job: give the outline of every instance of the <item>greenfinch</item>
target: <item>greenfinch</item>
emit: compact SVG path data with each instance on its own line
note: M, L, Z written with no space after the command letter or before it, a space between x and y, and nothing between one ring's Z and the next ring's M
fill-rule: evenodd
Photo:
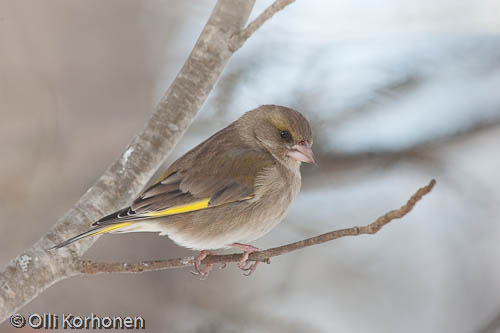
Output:
M247 244L267 233L283 220L292 202L300 190L301 183L300 162L315 163L311 148L313 141L311 127L303 115L293 109L276 105L263 105L246 113L228 126L214 134L174 162L158 180L144 191L131 205L96 221L90 230L67 240L52 248L60 248L80 239L105 233L140 232L157 232L161 235L166 235L177 244L201 252L195 259L195 270L205 277L211 269L211 264L201 267L201 261L215 249L235 247L243 251L237 267L253 272L259 262L251 264L247 262L249 254L260 249Z

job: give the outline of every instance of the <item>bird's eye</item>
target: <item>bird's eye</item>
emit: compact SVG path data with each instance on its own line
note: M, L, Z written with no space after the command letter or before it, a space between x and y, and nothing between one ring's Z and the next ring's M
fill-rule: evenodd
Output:
M291 138L291 135L289 131L285 130L282 130L280 133L280 135L283 139L288 140L292 139Z

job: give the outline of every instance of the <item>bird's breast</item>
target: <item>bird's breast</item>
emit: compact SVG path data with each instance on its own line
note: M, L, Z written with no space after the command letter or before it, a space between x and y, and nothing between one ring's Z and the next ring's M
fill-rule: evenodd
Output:
M256 187L256 196L251 208L249 209L251 217L248 219L248 223L244 228L246 232L242 232L243 239L238 242L250 242L262 236L270 231L280 222L284 219L293 201L300 190L301 183L300 172L295 173L277 168L275 168L268 171L261 176Z

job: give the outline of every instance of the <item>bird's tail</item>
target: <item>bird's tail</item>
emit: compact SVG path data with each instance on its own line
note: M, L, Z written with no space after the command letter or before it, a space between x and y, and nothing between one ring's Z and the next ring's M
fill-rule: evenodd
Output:
M134 222L125 222L121 223L117 223L111 225L97 226L85 232L64 241L56 245L48 250L58 249L66 246L78 240L85 238L94 236L112 231L118 229L131 225Z

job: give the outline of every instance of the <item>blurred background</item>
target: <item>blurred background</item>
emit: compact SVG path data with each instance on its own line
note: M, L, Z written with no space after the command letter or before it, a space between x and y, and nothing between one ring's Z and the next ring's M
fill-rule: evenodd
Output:
M57 283L21 310L23 314L48 312L57 313L143 316L151 332L500 332L500 224L500 2L492 0L437 1L363 0L307 1L298 1L274 17L235 54L198 117L167 163L250 109L262 104L281 104L300 110L312 122L318 165L303 165L303 188L285 222L253 244L265 249L336 229L365 224L403 204L416 189L436 177L438 186L405 219L392 222L377 235L346 238L272 259L272 265L262 265L251 277L244 277L234 265L215 271L203 282L182 269L133 275L105 275L73 278ZM78 199L117 157L150 116L153 108L184 63L216 1L130 0L0 0L0 266L39 239ZM195 254L153 234L103 235L84 257L102 261L131 261L189 256ZM257 0L252 19L273 1ZM5 322L0 327L1 332L20 332Z

